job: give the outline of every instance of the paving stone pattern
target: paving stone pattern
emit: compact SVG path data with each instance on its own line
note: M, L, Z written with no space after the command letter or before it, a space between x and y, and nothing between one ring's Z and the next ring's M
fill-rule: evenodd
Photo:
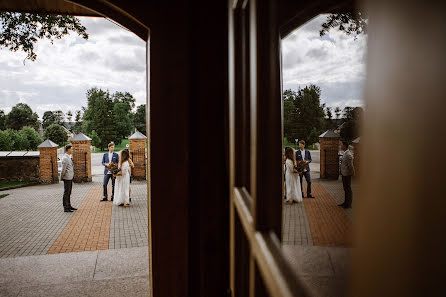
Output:
M298 203L288 204L283 201L283 244L290 245L313 245L310 229L307 218L303 203Z
M147 186L146 181L133 181L131 185L131 197L132 199L130 207L120 207L113 204L113 209L110 230L109 249L113 249L148 246L148 219L147 196Z
M16 189L4 192L10 195L0 200L0 258L46 254L55 241L72 217L74 213L67 213L63 212L62 198L63 190L63 182L49 185L40 185ZM85 196L85 192L93 185L92 184L74 184L71 199L72 206L77 207L81 203Z
M336 202L332 197L325 189L323 185L319 184L313 184L312 189L313 195L317 197L314 199L304 199L305 212L306 212L312 236L313 244L317 246L338 246L351 247L352 243L351 237L352 229L352 222L345 214L341 208L337 206Z
M81 228L77 235L73 236L71 240L83 238L74 242L74 246L70 243L72 250L92 250L100 248L108 248L113 249L148 246L148 239L147 186L145 181L133 181L132 186L132 202L130 207L125 208L113 205L109 202L102 202L103 206L99 204L102 186L102 176L94 176L92 183L73 184L71 200L73 207L80 208L76 211L71 213L63 213L62 199L63 183L27 187L3 192L11 194L4 198L0 199L0 258L4 258L47 254L63 231L68 225L71 219L87 213L85 208L81 206L83 201L91 195L91 206L108 207L112 210L111 219L108 219L109 237L98 237L96 247L93 247L95 241L88 241L89 237L92 233L90 228ZM96 213L98 222L90 216L90 223L97 224L104 219L104 215L96 207L96 211L91 208L89 213ZM89 218L83 216L81 221ZM89 194L91 188L95 190ZM66 253L70 249L65 249Z
M92 187L71 219L48 252L48 254L52 254L68 252L76 252L108 249L109 245L110 224L112 209L111 203L103 202L99 202L102 195L102 187Z

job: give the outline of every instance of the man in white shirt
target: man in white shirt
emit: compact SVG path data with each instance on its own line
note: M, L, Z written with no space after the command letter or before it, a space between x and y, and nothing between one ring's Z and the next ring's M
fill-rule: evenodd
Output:
M116 153L114 153L114 147L115 147L113 142L112 142L108 144L108 146L109 152L103 155L102 164L105 168L104 169L103 190L103 198L99 201L108 201L108 197L107 188L109 180L111 179L112 183L112 192L111 199L109 200L113 201L114 197L115 178L110 170L110 165L111 167L112 163L117 164L118 164L119 160L119 155Z

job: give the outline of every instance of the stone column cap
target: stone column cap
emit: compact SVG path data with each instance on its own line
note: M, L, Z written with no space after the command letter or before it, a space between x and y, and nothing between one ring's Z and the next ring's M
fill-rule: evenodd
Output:
M47 148L58 147L58 145L50 140L51 139L48 139L46 140L37 147L40 148Z
M80 132L81 133L76 134L70 141L72 142L75 141L91 141L91 138Z
M147 137L143 134L140 132L136 130L136 132L127 139L131 140L144 139L147 139Z
M326 131L319 136L319 138L340 138L340 135L332 130L328 130Z

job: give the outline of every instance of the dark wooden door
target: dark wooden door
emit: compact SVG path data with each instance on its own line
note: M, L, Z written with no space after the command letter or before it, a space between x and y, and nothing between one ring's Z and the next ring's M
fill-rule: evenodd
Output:
M283 256L280 245L282 209L282 113L281 90L280 41L277 1L260 0L234 1L229 0L229 81L230 113L230 285L233 296L307 296L305 291Z

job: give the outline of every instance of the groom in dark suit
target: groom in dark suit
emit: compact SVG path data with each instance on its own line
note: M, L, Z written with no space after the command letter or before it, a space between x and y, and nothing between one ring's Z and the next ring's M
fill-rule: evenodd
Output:
M108 201L107 197L108 197L107 189L108 183L111 178L112 181L112 190L111 201L113 201L114 197L115 178L112 173L109 169L109 167L112 163L117 164L118 164L119 160L119 155L116 153L114 153L114 143L112 142L108 144L108 146L109 152L104 154L102 160L102 164L105 168L104 169L103 190L103 199L99 200L101 201Z
M299 144L299 150L296 151L296 161L298 162L302 161L306 162L306 166L303 172L300 176L300 180L302 195L302 197L304 197L303 190L302 191L303 183L303 178L305 175L305 179L307 183L307 198L315 198L311 193L311 179L309 163L313 162L312 161L311 155L309 151L305 149L305 141L300 139Z

